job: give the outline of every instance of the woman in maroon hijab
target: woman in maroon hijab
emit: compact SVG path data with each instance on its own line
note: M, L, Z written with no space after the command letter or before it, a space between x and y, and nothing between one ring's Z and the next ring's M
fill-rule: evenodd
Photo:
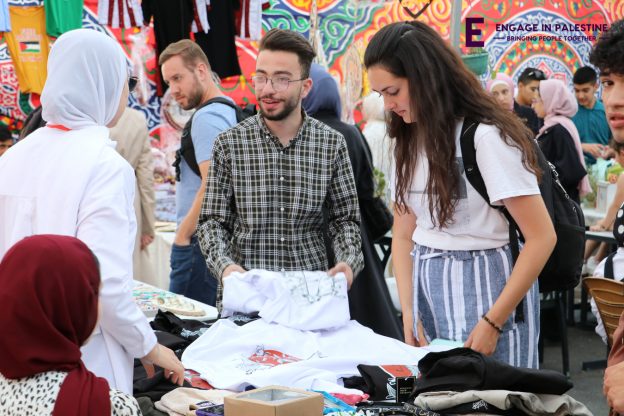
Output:
M97 416L141 415L138 405L133 397L109 388L108 382L87 370L82 362L80 349L94 330L98 317L98 297L100 277L97 259L86 245L74 237L51 235L38 235L22 239L8 251L0 264L0 327L3 331L0 344L0 414L7 416L52 415L56 416L93 415Z

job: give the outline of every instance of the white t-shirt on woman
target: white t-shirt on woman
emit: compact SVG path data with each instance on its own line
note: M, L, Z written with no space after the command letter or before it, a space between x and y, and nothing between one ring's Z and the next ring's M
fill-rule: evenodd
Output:
M417 218L415 230L411 239L417 244L443 250L475 250L497 248L503 246L509 242L508 222L499 211L489 206L467 180L461 155L460 136L462 119L455 125L457 165L460 170L459 198L455 210L453 223L442 229L435 227L429 212L429 199L424 192L428 177L428 159L419 156L407 201ZM501 137L500 132L495 126L479 124L475 134L475 145L477 162L485 183L490 200L495 205L502 205L503 199L519 196L540 194L536 177L522 166L521 150L507 144ZM393 169L391 178L392 188L392 200L396 201L396 173Z

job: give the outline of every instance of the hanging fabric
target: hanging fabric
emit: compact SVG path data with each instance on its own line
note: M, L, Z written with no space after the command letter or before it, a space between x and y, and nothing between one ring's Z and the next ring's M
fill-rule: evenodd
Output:
M235 27L234 14L235 0L220 0L211 3L210 9L208 13L208 20L210 27L209 33L199 32L195 33L195 41L202 49L207 56L212 70L218 74L220 78L241 74L241 69L239 64L235 39L235 35L236 31Z
M183 39L189 39L194 15L192 1L190 0L143 0L141 5L145 23L148 23L153 18L155 36L158 55L170 44Z
M138 0L98 0L98 22L103 25L108 25L114 28L124 28L143 27L143 15L141 6ZM123 15L123 19L119 17Z
M45 0L44 3L47 34L52 37L57 37L66 32L72 30L82 28L82 24L84 0Z
M9 11L8 0L0 0L0 32L10 32L11 30L10 18Z
M9 10L13 31L4 33L10 55L14 65L18 81L20 91L24 93L34 93L41 94L47 75L47 61L49 50L49 42L46 30L45 10L43 6L30 7L10 6Z
M194 0L193 4L194 14L194 18L191 30L194 33L201 32L208 33L210 26L208 20L208 12L210 8L210 0Z
M260 39L262 35L262 12L270 7L270 2L267 0L241 0L241 6L235 13L235 18L237 31L237 35L242 39L256 41Z
M148 24L153 17L154 21L154 31L156 42L157 55L159 56L168 45L183 39L189 39L193 20L193 9L192 0L143 0L141 4L144 17L144 23ZM157 86L157 95L162 97L167 87L162 79L159 66L156 66L158 81Z

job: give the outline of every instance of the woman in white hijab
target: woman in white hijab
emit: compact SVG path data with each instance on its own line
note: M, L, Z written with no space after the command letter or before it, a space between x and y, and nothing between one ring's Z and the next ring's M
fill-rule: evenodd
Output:
M115 150L107 128L115 125L126 106L129 93L126 60L120 46L111 37L93 30L80 29L65 33L58 38L51 50L48 62L48 77L41 96L43 116L48 125L37 130L11 148L0 160L0 195L0 260L13 244L25 237L36 234L55 234L75 236L87 244L99 259L102 279L100 294L100 320L91 338L82 349L84 363L90 371L108 380L110 387L132 394L133 358L141 358L149 375L153 374L153 364L163 367L174 383L182 384L184 369L172 351L159 345L146 319L132 299L132 257L136 227L133 208L135 177L132 168Z

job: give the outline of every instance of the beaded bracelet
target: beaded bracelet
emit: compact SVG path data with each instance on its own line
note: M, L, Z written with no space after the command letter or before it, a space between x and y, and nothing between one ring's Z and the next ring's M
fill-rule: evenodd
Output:
M490 325L500 334L504 333L503 332L502 328L501 328L492 321L485 315L487 314L483 314L482 317L482 319Z

